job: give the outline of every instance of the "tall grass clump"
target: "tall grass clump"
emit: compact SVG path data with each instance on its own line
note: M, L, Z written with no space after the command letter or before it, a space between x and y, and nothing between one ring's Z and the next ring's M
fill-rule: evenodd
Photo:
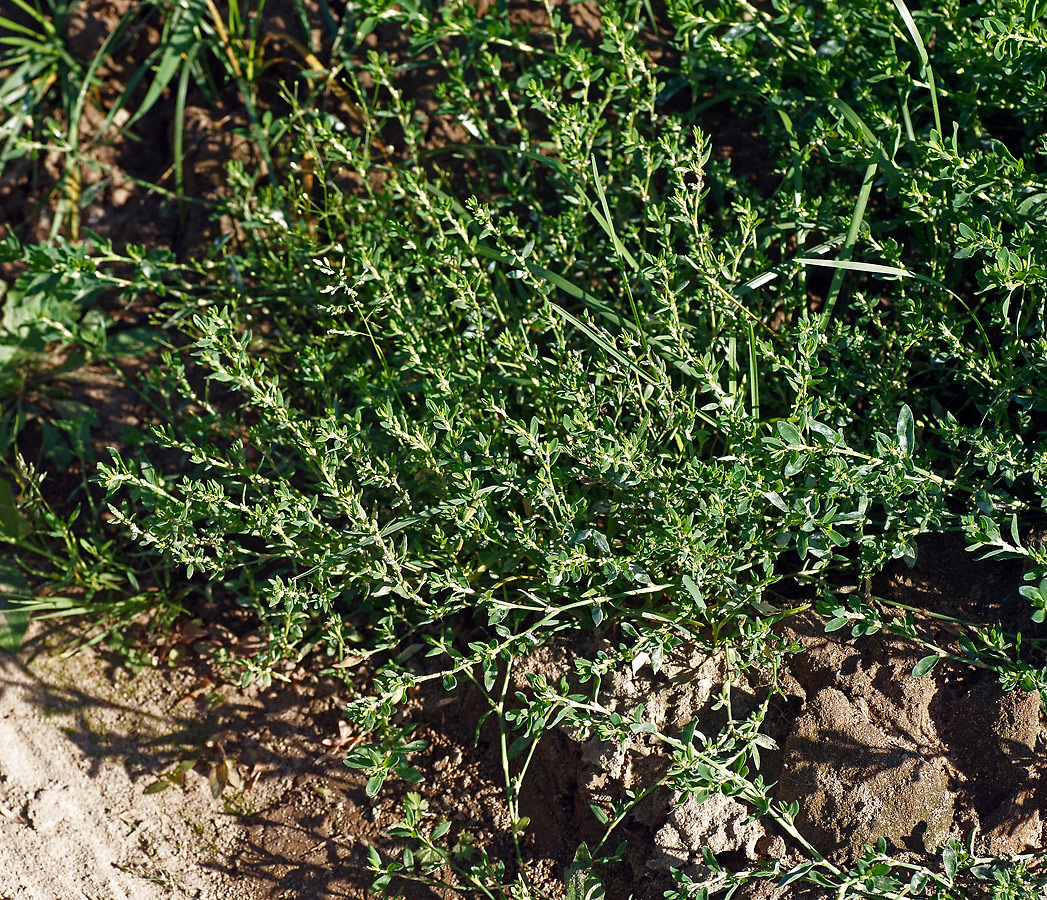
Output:
M537 740L556 724L621 743L647 733L670 761L660 782L692 794L728 793L773 819L810 859L792 871L728 872L709 859L710 884L680 884L681 898L763 877L808 881L848 895L957 897L979 878L993 891L1038 889L1024 863L991 864L960 845L945 847L940 865L899 863L880 845L849 871L819 856L758 774L766 702L716 735L659 733L639 706L628 717L606 707L600 679L615 666L660 659L682 644L724 652L732 677L754 668L776 675L790 649L774 626L807 605L856 637L889 629L926 647L919 673L950 657L995 670L1007 687L1047 690L1040 632L1047 601L1047 551L1029 535L1043 527L1047 466L1044 307L1044 93L1034 87L1047 62L1042 3L978 2L960 10L909 10L902 2L693 4L670 1L661 18L639 1L604 5L599 40L579 41L560 6L537 4L548 25L525 29L496 7L481 16L471 3L357 5L332 32L335 103L314 82L286 86L287 121L264 133L271 178L231 162L225 208L240 230L199 267L207 293L177 294L166 310L189 346L166 354L150 380L163 420L139 455L116 454L98 470L112 514L142 548L251 611L266 640L257 656L227 660L247 679L272 677L276 664L321 645L334 663L371 657L378 673L350 711L374 739L348 760L366 771L374 795L388 777L417 778L408 756L419 747L395 716L419 684L471 682L495 712L517 860L467 859L442 843L415 797L396 833L417 848L392 861L371 856L379 888L453 866L460 889L527 897L526 830L518 801ZM958 530L977 552L1026 560L1028 634L964 622L958 643L927 628L919 610L893 611L866 588L890 560L913 561L920 533ZM529 674L527 690L512 688L517 661L555 635L595 629L606 648L561 682ZM638 797L594 813L607 830L597 846L580 848L572 890L586 892L593 865L616 856L608 841ZM716 161L705 130L718 113L744 123L749 152ZM406 42L396 57L363 48L375 27Z

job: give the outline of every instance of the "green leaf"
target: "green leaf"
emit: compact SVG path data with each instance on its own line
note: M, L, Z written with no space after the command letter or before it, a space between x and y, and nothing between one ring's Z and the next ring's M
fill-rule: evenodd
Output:
M785 886L806 876L813 868L815 864L811 862L805 862L788 871L777 883L781 886Z
M180 761L177 765L171 777L181 783L184 782L184 776L189 771L197 764L197 759L193 758L189 758Z
M135 358L140 357L162 346L163 342L162 332L156 329L145 327L136 327L127 330L110 333L106 338L106 351L110 356L120 358Z
M487 658L483 660L481 665L483 677L483 682L485 690L489 692L493 689L497 676L497 664L495 660Z
M208 775L208 778L212 796L217 799L223 792L228 782L228 769L227 765L224 761L212 767Z
M801 435L799 431L792 423L783 420L778 422L776 426L779 435L790 448L801 448L805 446Z
M1037 586L1027 585L1019 587L1019 593L1023 596L1029 599L1036 600L1047 601L1047 579L1042 579Z
M960 645L962 653L969 659L974 661L979 659L979 654L977 649L970 637L962 632L956 637Z
M955 848L950 845L944 848L942 856L944 871L950 883L954 882L956 874L958 862Z
M593 862L586 843L582 843L577 850L573 862L565 869L566 895L566 900L602 900L605 896L605 890L601 880L593 871Z
M848 616L837 616L827 622L824 628L824 632L830 632L838 630L849 624L850 620Z
M913 668L912 673L914 677L919 678L928 673L937 665L941 658L939 655L929 655L919 660Z
M31 530L31 525L18 510L14 498L13 490L9 482L4 479L0 479L0 530L7 536L17 541L28 534Z
M683 586L687 591L696 605L701 610L705 610L707 605L697 584L691 577L685 574L682 579Z
M769 500L772 504L781 511L787 513L790 511L789 507L779 493L774 491L764 492L764 497Z
M0 648L12 652L17 652L21 647L30 619L28 611L13 601L17 599L28 599L30 595L29 586L21 571L13 561L0 559Z
M900 452L904 458L911 458L915 447L914 421L912 412L908 405L903 404L900 410L896 426L896 431Z
M372 775L368 780L365 788L365 792L368 797L373 798L378 795L385 780L386 773L382 772Z
M1010 531L1014 545L1020 550L1024 550L1025 549L1022 544L1018 526L1017 514L1012 514L1010 525Z

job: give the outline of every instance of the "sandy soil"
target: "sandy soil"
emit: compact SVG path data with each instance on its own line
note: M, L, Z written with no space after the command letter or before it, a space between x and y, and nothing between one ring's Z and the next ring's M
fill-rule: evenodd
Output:
M346 732L338 730L338 685L306 674L271 691L242 691L199 677L190 666L131 673L106 652L92 649L70 658L52 654L56 643L38 632L17 657L0 650L0 899L5 900L152 900L158 898L249 900L256 898L360 896L369 878L358 868L366 856L355 842L382 823L382 812L375 821L367 802L362 810L345 795L363 796L341 761ZM209 777L223 758L231 775L221 797L213 797ZM182 783L151 794L149 788L196 760Z
M45 900L82 897L105 898L218 897L217 873L194 865L216 849L208 843L214 814L222 809L212 802L205 781L185 791L146 796L143 789L151 780L148 759L121 759L113 753L117 741L153 743L164 712L141 700L141 686L126 678L112 685L115 690L101 689L100 673L87 671L85 680L69 685L62 676L64 668L40 657L27 663L6 653L0 659L0 830L0 895L7 900ZM221 896L255 896L248 888L235 894L222 891Z

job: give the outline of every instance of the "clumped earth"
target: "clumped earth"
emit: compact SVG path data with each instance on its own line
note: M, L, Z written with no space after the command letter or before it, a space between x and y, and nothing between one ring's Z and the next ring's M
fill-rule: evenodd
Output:
M367 847L394 847L385 830L399 819L408 784L391 782L375 801L364 794L365 777L341 762L359 739L340 715L355 685L367 688L366 670L326 674L320 655L307 657L269 687L237 688L212 663L215 647L240 641L216 621L182 627L178 665L169 652L155 652L157 665L129 668L121 655L101 644L68 656L69 633L36 623L18 657L0 651L0 898L7 900L87 896L97 900L308 898L363 897L368 895ZM914 858L976 830L978 850L990 854L1024 853L1047 846L1046 733L1038 695L1003 691L994 677L943 663L919 680L911 675L919 649L883 635L858 640L823 633L821 619L792 618L786 634L800 646L783 681L786 694L772 699L768 730L780 749L764 754L763 778L779 784L779 799L800 802L799 826L823 854L846 861L880 837ZM597 834L589 809L657 779L659 763L640 736L628 751L562 731L544 741L520 803L533 824L523 837L539 888L561 894L564 870L579 843ZM606 878L609 897L655 898L672 885L670 867L700 875L706 847L724 863L745 867L766 859L790 860L787 837L750 820L750 809L734 798L690 799L655 793L620 828L629 845L625 858ZM503 789L492 736L479 722L483 707L465 688L449 694L433 686L418 693L410 711L427 748L410 760L425 776L418 789L430 806L498 859L513 855L500 799ZM84 214L85 225L117 244L131 240L194 255L205 253L214 228L197 204L179 218L144 184L162 179L170 161L169 105L142 121L143 143L132 146L117 136L98 145L107 180ZM1017 593L1022 574L1011 565L975 562L958 540L924 538L915 568L890 571L875 588L896 601L934 612L989 621L1027 615ZM696 718L713 732L723 719L714 701L725 680L722 660L683 649L656 673L648 666L610 673L605 696L624 713L642 702L658 727L672 730ZM238 115L191 106L186 112L188 189L201 198L219 189L223 162L245 152ZM47 234L49 184L58 177L60 159L46 157L40 171L14 165L0 184L2 214L27 240ZM555 677L568 674L575 651L610 638L597 631L541 649L518 666ZM87 2L76 38L86 59L101 37L97 24L117 21L127 5ZM715 155L758 168L760 160L742 157L746 128L733 121L711 122ZM109 395L111 423L130 424L147 416L136 397L100 376L91 389ZM768 687L755 675L732 687L737 708L762 702ZM752 897L792 897L791 888L748 888ZM107 91L120 92L122 72L111 72ZM581 28L592 11L584 4L574 7ZM102 181L101 169L86 171L86 185ZM435 896L425 888L408 887L410 896ZM442 125L434 121L431 138L438 144ZM89 109L87 131L101 126Z

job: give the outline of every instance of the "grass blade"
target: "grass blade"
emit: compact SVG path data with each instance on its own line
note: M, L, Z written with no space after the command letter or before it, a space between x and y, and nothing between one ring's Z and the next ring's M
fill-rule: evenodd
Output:
M749 291L754 291L772 282L788 271L795 260L787 260L739 285L735 290L736 297ZM845 234L837 234L806 252L821 255L841 245L845 238Z
M627 274L625 270L624 261L628 258L634 271L639 268L635 260L626 250L617 235L604 191L600 179L595 156L591 156L591 164L594 182L603 213L604 220L600 222L601 226L611 239L618 262L620 276L627 293L632 313L644 351L648 351L648 346L641 322L639 313Z
M549 307L566 321L572 325L619 363L633 371L650 384L656 384L655 380L634 361L626 357L597 331L580 319L550 300Z
M918 54L921 65L921 73L927 82L931 97L936 132L942 135L942 128L937 94L934 76L925 44L913 18L903 0L892 0L904 23Z
M872 187L878 167L875 161L869 164L866 170L852 216L849 228L840 251L840 262L849 260L858 236L865 213ZM830 319L842 286L845 269L837 266L827 295L821 321L822 331L826 328Z
M805 265L864 272L883 275L892 275L900 277L915 277L913 273L906 269L898 267L879 264L841 260L825 260L799 257L792 260L796 263Z
M0 560L0 648L15 653L20 647L29 623L29 612L19 604L11 602L12 599L27 599L29 595L29 586L19 568L12 561Z
M749 358L749 380L751 411L754 419L760 420L760 408L757 348L754 329L752 321L746 321L747 326Z

